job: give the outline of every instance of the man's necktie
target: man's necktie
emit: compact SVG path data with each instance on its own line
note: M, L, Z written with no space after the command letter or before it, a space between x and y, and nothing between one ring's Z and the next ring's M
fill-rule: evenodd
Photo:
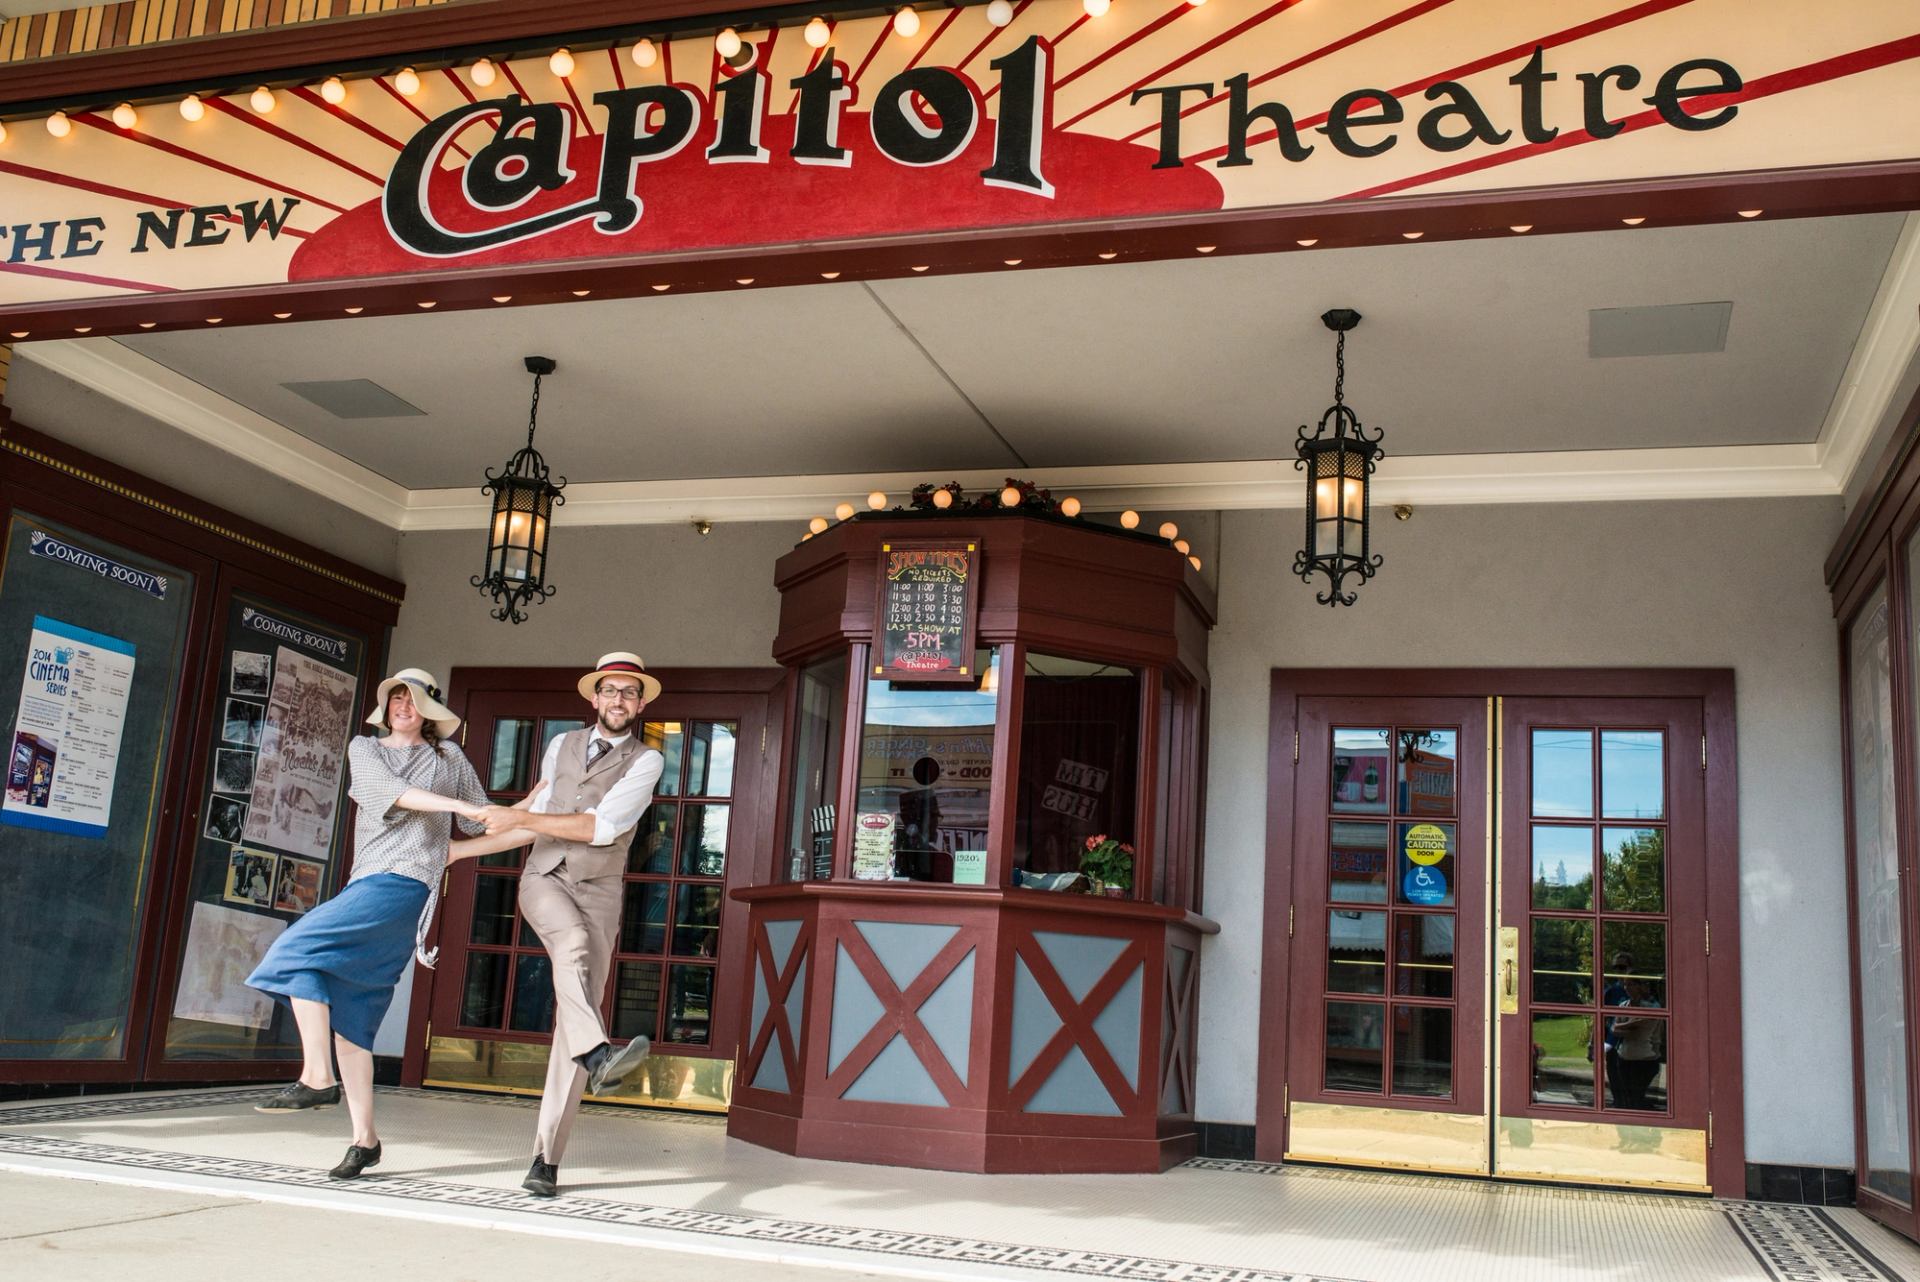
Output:
M596 737L590 741L586 756L586 763L589 770L595 762L609 750L611 745L603 739Z

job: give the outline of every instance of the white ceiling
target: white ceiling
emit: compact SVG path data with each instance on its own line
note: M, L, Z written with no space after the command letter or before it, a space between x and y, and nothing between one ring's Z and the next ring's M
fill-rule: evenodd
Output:
M409 490L464 487L523 442L529 382L519 358L537 352L560 362L543 391L539 445L553 466L576 482L1094 467L1290 458L1296 428L1331 400L1333 339L1316 318L1327 307L1354 306L1367 318L1349 340L1347 397L1369 425L1385 427L1390 455L1462 455L1805 443L1818 438L1903 224L1901 214L1172 261L815 286L145 335L120 340L129 348ZM1734 304L1724 353L1599 359L1587 356L1589 309L1726 301ZM342 421L279 386L283 382L368 378L425 412L425 417Z

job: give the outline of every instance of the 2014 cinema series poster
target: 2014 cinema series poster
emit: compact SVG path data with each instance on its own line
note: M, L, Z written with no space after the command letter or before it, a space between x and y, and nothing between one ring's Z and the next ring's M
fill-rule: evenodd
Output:
M104 837L108 831L114 783L135 664L133 643L43 616L34 617L19 707L9 749L8 773L0 822L85 837Z
M244 840L308 858L327 859L340 808L340 783L353 712L354 674L323 664L284 646L278 648L270 697L261 729Z

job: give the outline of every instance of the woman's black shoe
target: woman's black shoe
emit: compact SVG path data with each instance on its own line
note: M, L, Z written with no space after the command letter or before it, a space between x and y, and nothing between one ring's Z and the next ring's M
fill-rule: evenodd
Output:
M336 1106L341 1100L341 1086L337 1083L321 1089L311 1088L296 1080L285 1087L264 1103L255 1106L255 1111L262 1113L277 1113L301 1111Z
M356 1178L366 1169L379 1163L382 1153L382 1145L378 1142L370 1148L350 1144L343 1160L328 1172L330 1178L343 1180Z

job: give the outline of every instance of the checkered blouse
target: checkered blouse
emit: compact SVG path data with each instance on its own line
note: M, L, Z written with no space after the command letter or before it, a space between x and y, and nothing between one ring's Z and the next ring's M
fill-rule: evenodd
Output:
M349 746L349 794L358 807L351 881L382 873L393 873L427 884L431 893L418 927L417 941L424 942L436 905L455 815L444 812L421 812L396 808L395 801L412 787L480 806L489 800L473 768L457 747L447 743L399 748L384 747L372 735L353 738ZM463 832L478 836L486 831L483 823L458 818Z

